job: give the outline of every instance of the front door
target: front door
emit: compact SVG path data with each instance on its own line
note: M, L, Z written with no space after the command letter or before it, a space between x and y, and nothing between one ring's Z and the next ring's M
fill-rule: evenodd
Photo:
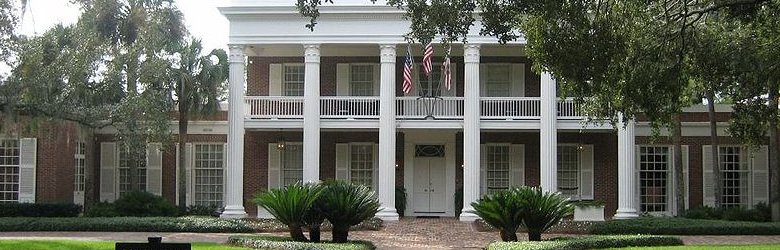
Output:
M447 206L446 202L445 185L446 176L445 157L415 157L414 168L414 213L445 213Z

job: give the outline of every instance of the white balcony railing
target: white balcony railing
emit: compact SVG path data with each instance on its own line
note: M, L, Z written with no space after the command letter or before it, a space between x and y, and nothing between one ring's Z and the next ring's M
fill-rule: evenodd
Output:
M492 120L503 120L524 119L531 120L540 118L540 98L536 97L481 97L481 119Z
M583 117L579 109L579 104L578 106L572 98L568 98L566 99L559 99L557 103L557 107L558 119L582 119Z
M321 118L328 119L378 119L380 110L380 101L378 96L321 96Z
M303 119L303 106L304 102L303 97L297 96L248 96L244 98L247 105L247 118L260 119Z
M397 97L397 105L396 107L397 119L424 119L427 117L431 116L436 119L463 119L463 97L442 97L434 99L421 99L418 97Z

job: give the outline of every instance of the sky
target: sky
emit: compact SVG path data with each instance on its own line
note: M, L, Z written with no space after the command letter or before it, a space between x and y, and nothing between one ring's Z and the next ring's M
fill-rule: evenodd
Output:
M220 6L227 5L228 0L176 0L176 4L183 13L188 30L192 36L202 39L204 49L203 51L207 53L216 48L221 48L227 50L228 32L228 22L226 18L220 14L216 7ZM21 33L28 35L41 34L58 23L71 24L76 22L80 13L78 6L70 3L69 0L28 0L27 12L26 12L20 28Z

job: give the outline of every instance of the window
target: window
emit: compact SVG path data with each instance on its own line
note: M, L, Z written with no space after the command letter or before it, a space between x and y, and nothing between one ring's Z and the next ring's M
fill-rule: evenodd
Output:
M85 191L85 176L86 156L85 158L86 152L86 143L82 142L78 142L76 151L75 156L75 170L74 191L81 192Z
M282 157L282 177L282 185L285 186L296 183L302 181L303 171L303 148L301 144L293 144L287 143L286 147L281 151Z
M283 92L285 96L303 96L304 94L305 71L305 67L302 65L284 65L283 70Z
M489 97L507 97L512 94L512 90L511 86L512 82L511 77L512 73L511 70L511 66L506 64L500 64L496 65L490 65L487 67L486 84L485 88L487 93L484 94Z
M223 179L224 157L224 148L222 144L196 144L194 147L194 188L194 195L193 204L202 206L221 207L223 199Z
M374 96L374 69L373 65L351 65L350 74L350 96Z
M730 146L720 147L719 153L721 168L722 196L721 201L723 207L736 207L748 205L749 186L748 182L750 171L747 161L748 157L746 154L747 152L740 147Z
M441 80L441 64L433 64L431 73L430 78L425 74L420 63L419 67L419 85L414 86L416 87L419 86L420 96L441 96L443 88L447 88L442 85Z
M578 146L574 145L559 145L557 151L557 158L558 164L557 175L558 189L562 194L577 198L580 197L576 197L579 193L579 169L580 163Z
M0 203L18 202L19 196L19 177L20 159L19 142L18 140L4 139L0 139Z
M131 160L129 154L129 148L125 146L120 146L119 155L119 196L131 190L130 175L130 168ZM140 149L139 151L137 173L136 177L137 179L138 190L142 191L146 190L146 149Z
M510 168L509 145L487 145L486 148L487 152L486 153L487 158L486 161L487 165L486 168L487 192L491 193L502 190L508 189L510 185Z
M373 145L350 145L350 180L352 183L359 184L369 187L373 187L373 164L374 166L373 157Z
M670 164L671 157L669 147L665 146L640 146L639 158L640 206L641 212L668 212L667 204L669 192L667 187L669 183L670 173L671 169Z

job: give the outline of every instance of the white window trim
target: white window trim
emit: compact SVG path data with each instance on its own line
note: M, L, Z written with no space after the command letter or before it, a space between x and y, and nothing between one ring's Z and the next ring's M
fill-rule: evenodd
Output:
M285 176L285 170L286 170L285 166L287 165L285 159L284 154L287 149L281 151L280 154L280 164L279 168L280 172L280 187L285 187L286 185L284 184ZM291 145L295 146L299 146L301 151L303 151L303 142L285 142L285 146L289 146ZM302 175L304 166L302 164L300 169L301 173L301 177ZM302 156L305 157L305 155Z
M287 91L286 68L289 67L303 67L304 69L304 74L303 72L304 77L303 88L305 93L305 64L303 63L282 63L281 66L281 77L280 81L281 87L280 85L281 95L284 96L293 96L291 95L287 95ZM304 95L303 91L300 96Z
M577 167L576 171L577 181L577 188L575 194L570 195L571 200L579 200L582 195L582 166L583 162L581 154L581 149L576 148L585 144L571 143L558 143L557 146L558 148L563 147L575 147L575 150L577 150ZM560 171L560 162L556 161L558 165L556 168L556 183L560 183L558 181L559 175L558 171ZM560 152L557 148L555 152ZM556 159L558 156L556 153Z
M377 170L372 167L377 163L373 161L378 160L378 156L374 155L374 147L376 147L376 143L372 142L351 142L347 143L349 152L348 153L347 181L352 182L352 177L353 167L352 160L353 162L351 150L353 146L372 146L371 152L372 158L371 179L372 185L368 187L373 188L373 183L378 181L374 179L376 175L375 171Z
M347 76L349 87L349 96L359 96L357 95L353 95L354 87L354 80L352 76L354 66L371 66L372 68L371 81L370 86L371 84L371 95L359 95L362 96L374 96L377 87L378 88L381 86L376 86L376 82L380 79L374 79L376 75L377 71L381 71L380 67L378 67L376 63L348 63L349 72Z
M15 165L18 170L17 171L17 183L16 181L17 191L16 190L17 195L16 200L0 200L0 202L19 202L20 198L21 179L21 164L22 166L21 159L21 154L22 156L21 147L21 138L4 138L0 137L0 140L13 140L17 142L17 149L18 155L17 153L16 157L19 158L19 164ZM14 165L2 165L5 167L14 167ZM8 194L11 191L7 191Z
M195 204L198 202L197 197L196 181L198 177L196 169L197 163L197 146L222 146L222 169L221 167L222 173L222 191L223 191L220 204L220 206L224 206L225 202L225 180L226 176L225 173L226 167L227 149L224 142L192 142L192 151L191 158L192 165L190 170L188 170L193 172L190 174L191 178L190 182L192 193L190 196L192 200L188 204Z
M485 79L485 90L484 97L512 97L513 93L512 88L513 90L512 69L512 63L486 63L486 72L483 72L486 74ZM503 96L494 96L489 94L490 78L491 74L489 74L490 70L495 67L508 67L509 78L507 84L508 89L505 92L509 95Z
M485 151L490 147L507 147L507 159L508 167L506 170L506 174L508 185L507 189L512 187L512 167L511 149L512 143L485 143ZM490 170L489 169L490 163L488 159L485 159L486 166L485 167L485 175L486 173L485 179L486 183L485 184L487 193L490 193L491 189L489 185L490 181L487 175ZM487 156L487 150L484 154Z
M753 195L753 170L754 166L751 160L753 156L754 152L747 147L742 145L736 144L718 144L717 154L719 158L718 163L722 165L716 167L720 168L724 163L721 158L722 156L722 148L734 147L740 149L740 158L744 155L748 159L740 159L740 164L743 165L748 169L737 171L728 171L731 172L737 172L746 174L745 182L741 182L740 185L745 185L744 190L741 186L740 189L745 191L747 193L743 195L746 198L741 200L739 206L742 207L751 207L753 202L752 203ZM722 205L725 205L724 200L725 194L721 192L721 201ZM720 170L721 176L721 181L725 179L723 175L725 174L723 169Z
M86 151L87 143L82 141L76 141L76 151L74 154L75 165L74 178L74 192L84 192L85 186L84 180L86 173L85 174L86 162ZM84 152L80 152L81 143L85 145ZM84 167L79 165L80 159L84 163ZM81 170L81 174L79 174L79 170Z

